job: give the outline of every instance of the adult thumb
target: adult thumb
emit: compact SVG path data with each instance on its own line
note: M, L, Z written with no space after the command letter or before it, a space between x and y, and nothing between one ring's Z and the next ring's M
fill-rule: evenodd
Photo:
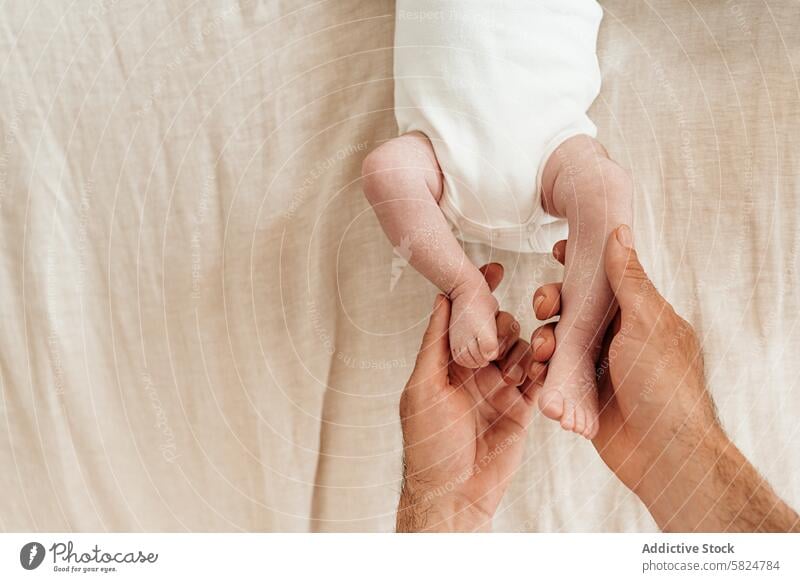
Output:
M630 227L626 225L621 225L610 234L607 242L604 259L606 275L609 283L623 313L634 308L638 304L655 301L664 301L645 272L633 247L632 235Z
M450 309L450 303L446 297L440 294L436 298L428 326L423 337L422 344L415 363L414 375L420 374L423 381L433 379L441 375L447 375L450 354L449 337Z

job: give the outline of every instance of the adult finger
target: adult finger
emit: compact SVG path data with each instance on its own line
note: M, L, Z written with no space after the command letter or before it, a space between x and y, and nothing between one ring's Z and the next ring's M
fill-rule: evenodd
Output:
M618 310L605 332L600 354L596 368L597 383L599 391L598 395L601 408L605 408L613 394L613 387L609 379L611 363L609 352L612 341L621 328L621 320L620 313Z
M530 352L530 346L527 341L522 340L516 342L505 358L497 362L497 365L505 382L510 385L519 386L526 378L526 369Z
M508 352L518 341L520 332L520 325L510 313L501 310L496 317L497 334L499 346L497 360L503 359Z
M449 338L450 302L444 295L438 294L435 300L433 311L423 338L422 344L416 360L413 376L420 375L423 382L432 381L447 375L450 353Z
M507 381L499 368L494 364L475 371L475 383L479 396L487 402L500 416L512 419L520 426L526 426L529 422L532 409L532 401L525 397L519 384L524 384L525 379L518 381Z
M555 335L555 323L548 323L536 329L531 336L531 352L533 361L543 363L549 361L555 351L556 344Z
M643 268L633 247L633 241L631 229L626 225L621 225L609 235L604 258L605 269L609 283L624 315L626 311L634 309L637 304L652 307L663 305L665 301L655 288Z
M525 383L520 387L520 391L524 391L526 398L532 401L537 400L537 393L543 386L547 377L548 369L548 364L536 362L533 362L528 370L528 377Z
M533 311L538 320L544 320L549 319L560 313L561 305L561 297L562 283L551 283L539 287L534 294L533 299Z
M567 240L562 240L555 243L552 253L554 258L563 265L565 262L566 254Z
M480 268L480 271L483 275L491 291L493 291L498 287L504 276L504 269L502 265L498 263L488 263Z
M523 395L525 401L532 405L532 404L536 402L536 391L543 385L536 380L528 378L518 388L519 392Z

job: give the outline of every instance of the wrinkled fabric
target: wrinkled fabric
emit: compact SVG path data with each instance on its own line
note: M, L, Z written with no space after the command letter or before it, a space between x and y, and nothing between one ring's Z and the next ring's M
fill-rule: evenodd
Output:
M360 190L360 163L369 150L398 134L393 109L394 3L386 0L191 2L109 1L62 3L13 1L0 6L0 407L0 528L5 531L391 531L401 476L401 442L397 408L400 391L409 375L436 290L395 255ZM590 112L600 139L635 179L636 238L642 259L660 290L697 329L705 353L706 375L726 430L783 497L800 506L800 457L795 453L800 401L799 259L800 41L795 1L707 3L606 1L597 50L604 85ZM641 504L610 474L589 443L538 417L531 427L523 464L506 494L493 527L505 531L653 531L654 524ZM523 255L467 244L473 262L501 261L507 274L497 294L503 308L521 319L524 336L532 331L531 296L537 285L560 279L563 270L548 255Z

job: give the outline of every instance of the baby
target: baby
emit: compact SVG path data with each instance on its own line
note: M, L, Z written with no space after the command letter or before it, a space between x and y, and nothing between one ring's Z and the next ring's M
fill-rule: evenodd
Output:
M607 235L620 224L631 224L632 183L627 173L611 159L596 138L596 128L585 114L601 88L595 47L603 9L593 0L397 0L395 43L395 113L401 135L377 147L363 164L363 189L392 245L408 249L410 264L448 296L453 304L449 337L453 360L464 367L480 368L498 356L498 343L495 316L499 307L477 267L469 261L457 239L517 252L546 252L569 231L560 320L556 328L557 348L538 400L541 411L566 429L593 439L598 429L598 404L594 369L602 337L614 311L613 296L603 271L602 258Z

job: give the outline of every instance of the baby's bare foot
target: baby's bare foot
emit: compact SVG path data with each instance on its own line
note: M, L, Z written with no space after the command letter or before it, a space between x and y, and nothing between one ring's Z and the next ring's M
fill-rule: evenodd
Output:
M552 214L568 218L569 236L565 252L565 276L561 293L561 315L555 331L556 347L539 400L539 407L545 415L560 422L562 427L592 439L599 429L599 410L594 366L604 331L613 312L614 296L602 268L605 245L609 233L620 224L630 224L632 220L632 182L627 172L609 158L605 148L590 136L574 136L562 143L548 161L542 179L544 208Z
M541 412L549 418L559 421L563 429L577 433L588 439L593 439L599 428L599 412L594 361L594 354L584 346L564 342L559 344L557 340L557 349L550 363L547 376L538 401Z
M465 283L455 288L450 295L452 306L449 338L453 359L459 365L470 368L481 368L497 357L499 349L495 319L499 305L482 277L481 280L474 283Z

